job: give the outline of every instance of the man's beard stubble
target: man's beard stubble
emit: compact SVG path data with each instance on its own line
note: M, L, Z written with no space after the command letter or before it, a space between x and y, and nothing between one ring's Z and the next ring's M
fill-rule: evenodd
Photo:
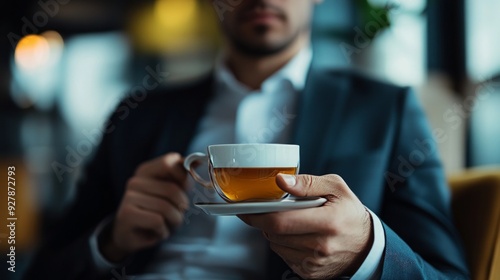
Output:
M291 36L282 42L273 46L261 44L261 45L250 42L244 39L228 30L226 30L226 35L233 46L239 51L249 56L254 57L264 57L273 55L281 52L289 47L298 38L300 34L300 30L298 30ZM255 32L263 36L267 32L270 27L262 25L255 27Z
M281 52L286 49L299 37L302 30L298 29L294 34L275 45L269 45L256 43L247 38L245 38L239 34L237 30L229 28L228 26L223 26L227 38L234 47L239 51L251 57L261 57L270 56ZM241 9L244 9L235 17L239 18L243 17L245 13L250 11L258 7L272 10L286 21L285 12L280 7L267 3L264 1L256 1L254 2L248 2L249 4ZM265 33L269 32L270 27L265 25L256 25L253 31L259 36L265 36Z

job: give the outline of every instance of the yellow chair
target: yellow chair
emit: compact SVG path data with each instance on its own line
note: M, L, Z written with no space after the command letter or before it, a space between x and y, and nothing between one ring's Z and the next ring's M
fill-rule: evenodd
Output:
M452 192L452 206L455 222L463 241L471 274L472 279L479 280L500 280L500 169L488 170L481 170L470 170L463 173L453 175L449 177L449 182Z

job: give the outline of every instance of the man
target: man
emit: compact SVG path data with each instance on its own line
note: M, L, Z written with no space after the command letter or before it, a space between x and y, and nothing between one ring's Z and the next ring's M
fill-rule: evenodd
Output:
M310 66L311 56L309 41L312 11L316 0L258 0L241 2L232 12L225 13L221 26L226 37L224 55L211 76L193 85L151 94L126 116L119 108L111 120L110 133L105 135L96 157L88 167L74 206L62 226L39 252L26 278L75 279L107 279L125 274L141 279L295 279L303 278L326 279L345 277L359 279L466 279L468 275L462 251L450 217L449 200L445 179L423 114L410 90L377 82L353 73L320 71ZM229 217L216 217L204 215L190 206L193 200L213 199L212 194L198 190L187 183L182 156L194 151L203 151L207 145L233 142L289 142L301 145L301 176L277 176L277 183L284 190L296 196L323 196L328 201L320 207L283 212Z

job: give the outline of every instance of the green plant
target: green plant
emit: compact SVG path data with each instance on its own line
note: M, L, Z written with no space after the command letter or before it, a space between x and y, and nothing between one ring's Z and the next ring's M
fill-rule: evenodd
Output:
M378 23L376 32L372 32L371 35L372 38L379 32L391 26L391 22L389 12L396 6L390 4L386 6L382 7L373 6L368 0L354 0L355 5L357 10L358 20L361 26L365 26L369 23L374 21Z

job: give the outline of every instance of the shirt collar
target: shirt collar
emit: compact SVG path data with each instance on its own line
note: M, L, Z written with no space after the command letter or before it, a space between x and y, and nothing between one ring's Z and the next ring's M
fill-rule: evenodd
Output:
M304 89L308 72L312 59L312 51L310 47L306 47L298 53L282 68L264 81L262 85L263 90L268 84L283 81L289 81L296 91L301 91ZM251 91L249 88L242 84L236 79L231 71L227 68L221 56L217 61L215 67L215 78L217 83L237 92L247 93Z

